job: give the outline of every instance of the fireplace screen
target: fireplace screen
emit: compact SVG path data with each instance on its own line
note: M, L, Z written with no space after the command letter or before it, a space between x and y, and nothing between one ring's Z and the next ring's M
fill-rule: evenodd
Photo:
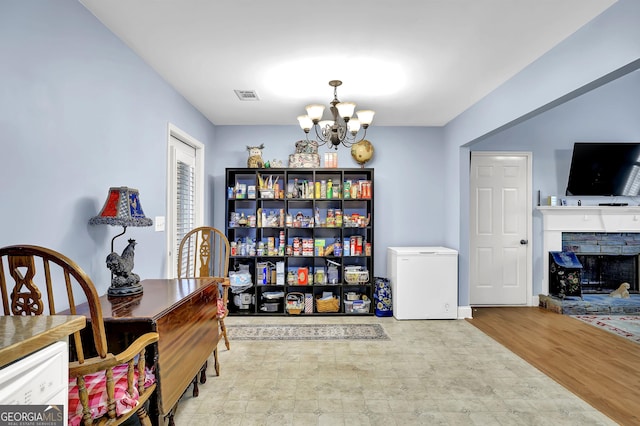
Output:
M583 266L581 281L582 293L608 293L618 288L624 282L630 283L630 287L629 291L638 292L638 255L598 255L578 254L577 256L580 262Z

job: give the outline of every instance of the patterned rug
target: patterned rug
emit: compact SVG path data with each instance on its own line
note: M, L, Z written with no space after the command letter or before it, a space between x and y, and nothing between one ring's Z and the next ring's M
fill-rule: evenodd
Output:
M610 316L602 315L573 315L573 317L587 323L611 332L640 344L640 316L630 315L614 315Z
M389 340L388 336L380 324L288 324L286 325L227 325L227 331L230 340Z

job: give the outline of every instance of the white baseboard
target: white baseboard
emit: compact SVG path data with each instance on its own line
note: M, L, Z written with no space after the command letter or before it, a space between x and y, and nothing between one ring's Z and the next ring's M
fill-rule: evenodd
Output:
M459 306L458 309L458 313L457 318L460 319L468 318L472 318L472 308L469 306Z
M458 306L458 314L457 318L460 319L468 318L472 318L472 306ZM537 295L532 297L530 306L535 307L539 306L539 295ZM500 305L486 305L489 306L502 306ZM515 306L523 306L521 305L512 305ZM512 306L510 305L503 305L506 306Z

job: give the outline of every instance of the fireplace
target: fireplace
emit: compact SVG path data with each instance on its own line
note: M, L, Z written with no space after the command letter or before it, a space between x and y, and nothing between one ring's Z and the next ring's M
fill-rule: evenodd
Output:
M548 253L554 251L570 251L579 256L596 256L595 260L584 258L588 269L594 269L598 275L594 276L587 275L584 290L588 292L610 292L617 282L623 279L633 286L634 292L638 294L638 256L640 252L640 206L540 206L536 209L543 215L543 248L544 274L541 291L541 295L549 295L549 264ZM625 264L631 263L632 272L616 272L621 262ZM573 235L575 239L567 242L567 235ZM600 264L605 259L604 272ZM592 261L597 264L591 268ZM622 238L622 242L614 240Z

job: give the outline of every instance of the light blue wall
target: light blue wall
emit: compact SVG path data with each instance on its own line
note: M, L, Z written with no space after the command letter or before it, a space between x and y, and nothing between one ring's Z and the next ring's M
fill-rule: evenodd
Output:
M442 129L418 127L373 127L367 132L367 139L373 143L375 150L374 158L365 165L374 169L375 183L374 275L386 277L386 248L390 246L425 245L444 245L444 230L442 226L448 213L447 208L448 200L442 186L442 177L445 173L443 161L444 149ZM225 195L224 175L226 167L246 167L247 154L246 146L264 143L263 160L281 159L286 166L289 154L295 153L295 142L304 138L304 134L297 125L287 126L217 126L216 131L216 149L209 152L208 161L208 178L213 184L211 197L214 201L212 220L216 227L224 228L226 219L224 203ZM360 167L351 157L349 148L342 147L338 150L340 167ZM329 149L325 146L319 148L320 155Z
M76 261L93 278L100 294L106 292L110 277L104 261L110 250L110 240L121 228L88 225L88 220L102 208L109 186L129 186L139 189L144 212L150 217L166 215L166 174L167 128L169 121L209 146L213 140L214 127L81 5L76 0L36 1L9 0L0 5L0 121L2 153L0 157L0 246L12 244L38 244L58 250ZM129 228L126 235L117 240L123 250L127 236L137 239L135 271L144 278L164 276L166 235L151 228Z

